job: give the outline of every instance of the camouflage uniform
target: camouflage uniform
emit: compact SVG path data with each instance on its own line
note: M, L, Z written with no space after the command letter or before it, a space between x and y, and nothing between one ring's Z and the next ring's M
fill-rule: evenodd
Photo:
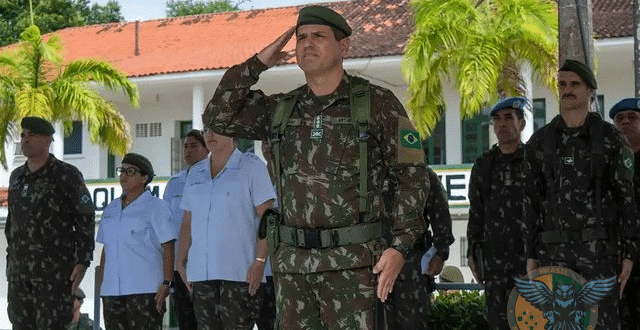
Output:
M34 173L30 172L26 164L14 170L10 178L8 215L5 230L8 245L7 249L8 313L14 329L62 329L71 322L73 306L70 277L75 264L89 266L93 254L95 225L93 204L80 172L73 166L58 160L51 154L45 165Z
M514 277L520 278L526 271L526 259L524 251L522 212L523 184L523 175L522 171L524 147L520 145L515 153L503 154L497 145L477 159L472 169L469 184L469 195L470 205L467 232L468 243L470 248L468 257L472 255L472 249L482 249L483 260L474 260L478 268L482 268L487 300L489 329L509 329L507 314L507 306L510 293L514 286Z
M138 294L118 296L103 296L102 299L104 306L103 310L104 316L105 326L107 330L129 330L133 329L158 330L162 330L162 321L164 313L159 313L156 308L155 297L156 293L148 293L144 294Z
M560 114L550 123L534 133L525 148L525 183L524 216L526 227L525 241L527 257L538 259L540 266L560 266L574 270L588 281L616 276L618 272L618 241L621 241L623 257L634 260L637 252L636 242L639 224L633 196L632 174L633 164L632 153L620 132L612 125L603 121L596 113L589 113L584 126L577 128L567 128ZM617 288L609 293L598 305L598 329L619 329ZM598 145L591 143L598 134L602 135L602 153L592 153ZM601 181L600 206L597 200L597 181ZM601 179L595 178L598 166L603 166ZM597 126L601 125L602 132L597 133ZM545 144L551 150L545 151Z
M225 329L236 330L250 330L254 328L254 323L258 319L260 306L264 298L264 285L260 285L254 296L249 295L249 288L247 283L241 283L222 280L209 280L207 281L198 281L193 283L194 310L198 321L198 329L203 330Z
M431 168L427 168L430 185L430 189L424 210L424 216L427 229L430 223L433 234L433 238L429 231L415 241L410 258L405 264L395 283L390 299L385 305L389 329L403 330L427 329L427 315L431 301L430 296L434 289L434 277L422 273L421 258L432 244L437 250L437 254L446 262L449 252L449 246L455 241L452 231L452 224L447 195L437 175Z
M93 330L94 326L94 322L90 319L88 314L82 313L79 318L80 319L76 322L72 322L66 329L67 330Z
M404 251L408 250L423 231L422 211L428 191L423 154L419 140L401 141L399 134L414 130L401 104L391 92L376 86L371 86L371 116L374 122L368 133L368 215L362 218L358 208L358 174L359 170L358 131L352 126L349 102L349 76L345 74L335 93L327 96L315 97L306 84L300 88L296 105L280 144L281 155L280 162L281 174L281 204L283 225L300 228L339 228L381 220L385 211L382 189L386 185L398 186L395 192L393 235L390 245ZM280 327L286 329L306 328L367 329L372 328L375 278L371 273L375 258L386 246L381 238L365 243L321 249L306 249L280 243L271 260L276 288L276 302ZM255 140L265 140L272 137L272 118L275 108L283 94L267 96L261 91L249 89L257 82L259 74L268 68L254 56L247 61L228 70L219 85L203 116L203 122L217 133ZM320 122L324 133L322 139L309 139L312 128ZM297 314L295 310L297 304L304 304L306 311Z
M640 330L640 263L635 259L631 275L625 287L623 296L620 302L621 314L621 328L627 330L635 329ZM636 203L640 209L640 152L636 152L635 154L633 182L634 181Z

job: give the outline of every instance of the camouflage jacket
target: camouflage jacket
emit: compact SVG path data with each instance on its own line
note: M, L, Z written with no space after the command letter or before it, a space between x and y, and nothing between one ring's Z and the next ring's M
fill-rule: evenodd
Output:
M36 172L30 173L26 164L15 169L11 174L8 201L9 205L5 233L7 240L7 280L13 281L35 280L33 281L68 281L73 268L77 264L89 265L93 255L95 226L94 207L88 190L84 183L82 175L78 169L71 165L63 162L50 155L46 164Z
M425 229L431 227L433 237L432 239L433 245L437 250L439 255L443 256L443 259L446 260L449 253L449 247L455 240L452 231L452 219L450 214L447 195L445 190L436 173L431 168L427 168L430 185L430 189L424 210L424 216L426 223ZM424 249L419 246L414 246L414 249L424 253Z
M358 205L359 169L358 132L351 123L349 104L349 77L346 73L335 93L327 96L314 96L306 84L302 88L280 145L281 155L280 161L281 173L282 200L278 201L282 211L284 225L302 228L339 228L381 219L385 211L382 198L383 186L395 186L392 237L391 245L410 249L415 239L424 231L422 212L429 187L426 178L426 164L419 140L401 141L400 134L414 131L401 104L390 91L371 84L371 114L374 124L368 137L368 217L360 220ZM225 135L256 140L266 140L272 136L272 116L277 104L285 94L266 96L262 91L249 89L258 81L258 75L268 68L254 56L247 61L228 70L223 77L203 116L203 122L214 131ZM272 264L275 272L310 273L330 270L358 268L373 265L373 254L382 252L381 241L324 249L304 249L281 245L273 257ZM321 139L310 139L313 124L322 124L323 135Z
M467 256L471 256L473 247L481 243L484 248L487 271L504 269L504 267L495 267L509 261L521 263L521 271L525 270L524 241L523 233L524 225L522 217L523 175L522 168L523 164L524 146L520 146L513 154L504 154L497 145L477 159L471 171L468 193L470 203L467 236L469 248Z
M585 229L604 230L618 237L622 242L624 257L634 259L637 253L637 241L640 224L635 203L632 179L633 173L633 155L622 133L609 123L605 122L596 113L590 113L584 126L577 128L567 128L560 114L552 122L535 132L525 147L525 158L524 165L525 175L524 216L526 228L527 257L535 258L545 250L539 234L544 231L581 231ZM603 211L598 215L596 198L595 179L591 169L592 163L591 128L598 124L597 121L602 122L604 168L602 172L601 207ZM544 143L545 136L557 135L557 140L551 157L545 157Z

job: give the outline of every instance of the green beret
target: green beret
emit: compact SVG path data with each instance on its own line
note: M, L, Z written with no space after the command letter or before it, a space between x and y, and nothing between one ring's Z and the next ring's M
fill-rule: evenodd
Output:
M303 25L307 25L311 24L316 25L326 25L337 29L343 32L346 36L350 36L352 32L351 28L344 18L341 15L329 8L321 6L307 6L300 10L297 22L296 28Z
M151 162L145 157L139 154L133 153L128 153L123 157L122 163L130 164L138 167L141 171L143 175L145 174L149 176L149 178L146 184L150 183L154 176L155 175L153 169Z
M47 136L52 136L55 131L51 123L43 118L37 117L24 117L21 121L21 126L22 130L27 129L34 133Z
M564 63L561 67L559 71L569 71L574 72L581 77L584 82L592 89L597 89L597 84L595 76L592 70L587 66L580 61L568 59Z

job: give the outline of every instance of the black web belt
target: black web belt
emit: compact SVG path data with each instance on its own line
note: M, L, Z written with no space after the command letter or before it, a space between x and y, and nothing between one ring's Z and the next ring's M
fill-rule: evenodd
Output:
M545 244L553 244L577 242L583 242L599 240L606 240L613 239L613 234L611 231L604 228L600 228L598 229L586 229L574 231L545 231L540 233L539 236L540 241Z
M378 221L373 223L360 224L343 228L327 229L299 228L281 225L279 227L279 234L280 242L288 245L306 249L317 249L332 248L342 246L365 243L382 236L382 222Z

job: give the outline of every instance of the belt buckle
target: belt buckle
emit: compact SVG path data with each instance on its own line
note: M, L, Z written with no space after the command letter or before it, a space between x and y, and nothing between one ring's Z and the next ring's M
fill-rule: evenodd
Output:
M315 248L319 248L320 246L319 229L305 229L297 228L296 231L297 240L296 241L296 245L300 248L310 249Z

